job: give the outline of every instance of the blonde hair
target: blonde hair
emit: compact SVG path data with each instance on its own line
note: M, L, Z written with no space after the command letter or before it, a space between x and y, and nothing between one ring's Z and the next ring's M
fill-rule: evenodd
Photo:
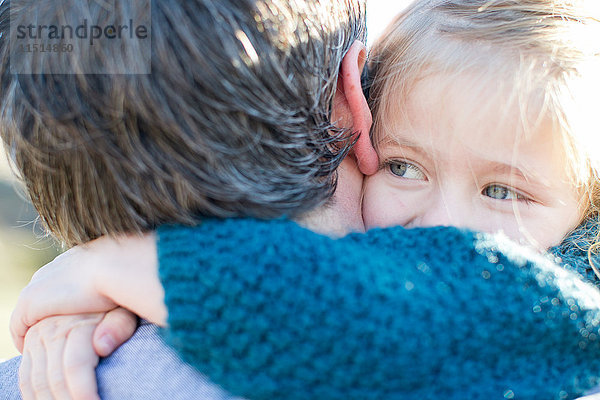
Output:
M600 224L600 126L595 117L600 111L600 40L600 2L596 0L421 0L413 3L395 19L372 49L369 64L369 102L373 112L374 120L372 133L375 147L381 139L382 116L388 115L391 111L403 113L403 107L398 107L398 102L408 98L415 84L428 75L439 74L451 77L468 72L489 80L494 78L500 93L507 93L506 107L517 106L522 117L523 133L532 132L531 120L535 125L545 118L551 121L565 149L574 184L586 194L588 204L583 219L594 220L596 227ZM592 261L592 256L600 247L600 236L596 229L588 243L588 257L595 272L600 276Z

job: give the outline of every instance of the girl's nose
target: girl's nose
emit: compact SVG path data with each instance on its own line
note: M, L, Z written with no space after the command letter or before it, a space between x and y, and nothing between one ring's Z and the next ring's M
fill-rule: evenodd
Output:
M415 220L415 226L423 227L440 226L455 226L457 222L452 209L448 206L447 202L442 199L439 199L432 204L431 204L429 208L423 211L421 217Z
M473 220L475 217L475 211L469 197L457 191L445 191L441 190L431 196L427 203L422 206L409 225L413 227L447 226L464 227L468 227L473 224Z

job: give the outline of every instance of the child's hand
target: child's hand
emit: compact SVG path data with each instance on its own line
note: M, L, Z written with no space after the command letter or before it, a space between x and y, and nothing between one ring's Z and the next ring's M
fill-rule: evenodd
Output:
M166 308L163 302L164 292L158 278L158 265L155 238L151 233L143 236L125 236L118 239L102 238L93 241L83 246L78 246L64 253L42 268L36 273L27 287L22 291L11 319L10 327L14 343L21 352L23 348L23 339L29 328L44 318L55 315L81 314L95 312L106 312L120 305L151 322L164 325L166 318Z
M24 338L29 328L35 325L44 318L56 315L79 314L95 312L107 312L117 306L114 302L99 293L96 287L94 272L98 269L93 266L85 265L82 253L86 250L79 248L74 248L59 256L36 272L28 285L21 293L15 309L11 317L10 329L15 345L19 351L23 353ZM87 261L94 259L88 257ZM41 325L46 326L47 322Z
M137 317L126 310L119 308L106 314L102 313L50 317L42 320L29 329L25 338L23 356L19 373L19 381L23 400L42 399L98 399L95 369L101 356L106 356L118 346L131 337L137 325ZM92 340L105 335L107 329L112 332L111 345L95 351Z

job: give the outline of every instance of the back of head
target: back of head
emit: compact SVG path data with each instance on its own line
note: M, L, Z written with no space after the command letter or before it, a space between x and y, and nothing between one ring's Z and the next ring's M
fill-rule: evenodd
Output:
M152 36L151 75L70 74L12 74L9 68L8 23L10 1L1 4L1 133L9 153L46 227L68 245L79 244L104 234L149 230L162 223L196 223L203 214L222 217L247 216L266 218L302 213L324 202L335 188L335 171L352 142L352 135L331 125L331 106L341 59L354 41L365 39L364 2L360 0L322 0L267 1L244 0L152 0ZM65 13L78 12L79 0L13 1L11 23L42 25L59 24ZM110 1L108 8L90 2L88 18L104 19L106 13L120 14L126 2ZM92 56L83 55L75 63L118 63L122 55L107 49ZM42 69L54 60L40 52L34 62Z

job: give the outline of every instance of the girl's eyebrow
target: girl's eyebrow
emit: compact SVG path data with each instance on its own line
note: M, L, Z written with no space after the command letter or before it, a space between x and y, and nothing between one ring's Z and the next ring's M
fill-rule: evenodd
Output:
M488 161L492 166L491 170L496 173L500 173L513 174L522 179L526 181L529 181L528 177L526 176L520 168L510 164L500 162Z
M404 138L396 137L392 138L391 137L386 140L381 141L378 146L381 151L380 155L384 157L388 157L399 152L405 151L407 150L415 153L422 157L426 158L430 160L434 158L434 155L430 153L432 153L432 149L429 149L420 144L411 141Z
M540 179L536 179L535 174L526 174L523 169L513 165L501 162L489 161L491 166L491 170L495 173L500 174L505 174L510 175L519 179L531 186L535 189L546 190L550 189L550 187Z
M404 137L391 135L388 135L382 139L379 144L380 147L384 146L387 148L395 149L408 148L428 156L432 149L427 149L422 145L408 139Z
M388 145L392 146L403 147L422 148L422 146L418 144L401 134L403 132L399 132L391 133L384 134L380 141L380 145Z

